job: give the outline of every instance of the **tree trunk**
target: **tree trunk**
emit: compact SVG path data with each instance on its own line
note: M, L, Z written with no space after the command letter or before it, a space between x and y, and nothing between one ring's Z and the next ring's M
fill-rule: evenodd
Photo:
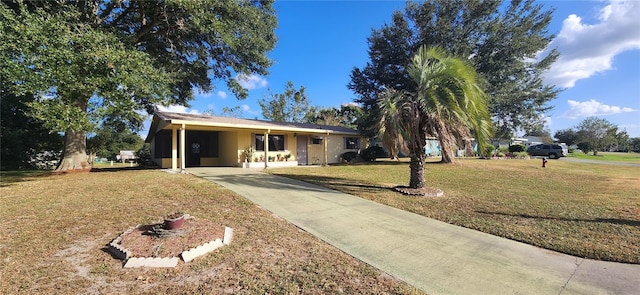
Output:
M455 151L453 150L457 148L457 141L455 137L447 126L445 122L437 118L432 118L432 128L434 128L440 144L441 156L441 163L455 163Z
M410 165L410 177L409 188L422 188L426 186L425 182L424 173L424 164L426 157L425 149L426 147L426 134L423 132L419 132L415 138L414 136L414 142L410 144L409 149L410 156L411 160Z
M87 162L86 145L86 131L74 131L68 130L65 134L65 143L62 157L55 171L58 172L73 171L86 169L90 169L89 163Z
M424 162L426 157L423 152L421 153L417 153L411 156L410 169L410 179L409 188L421 188L425 187L424 168Z
M441 148L442 159L441 160L442 163L455 163L455 150L454 150L457 146L457 142L454 136L445 129L444 128L443 132L439 132L439 140Z

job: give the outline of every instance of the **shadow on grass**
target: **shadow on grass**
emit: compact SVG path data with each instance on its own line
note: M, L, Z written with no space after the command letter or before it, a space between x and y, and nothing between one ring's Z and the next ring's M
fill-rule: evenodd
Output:
M330 166L354 166L375 165L385 165L389 166L406 165L408 166L410 163L410 158L390 159L386 158L384 159L379 159L375 161L368 162L344 163L330 164ZM448 164L443 162L438 158L427 158L424 164L429 165Z
M581 219L575 218L549 217L537 216L526 214L512 214L500 212L476 211L477 213L491 215L510 216L514 217L518 217L530 219L547 220L563 221L574 222L581 222L602 223L606 223L619 225L640 226L640 221L635 220L608 218Z
M126 171L131 171L152 170L159 170L160 168L156 166L135 166L133 167L106 167L92 168L90 171L90 173L115 172Z
M102 167L76 171L72 170L67 172L57 172L50 170L22 170L0 171L0 187L7 187L20 182L32 181L42 177L62 175L77 173L91 173L112 172L129 171L152 170L161 169L156 166L137 166L135 167Z
M376 192L383 191L394 191L393 187L388 187L366 183L354 183L351 179L326 176L308 175L286 174L276 174L279 176L294 179L311 183L321 186L333 189L343 188L344 190L349 192L358 191Z
M6 187L16 183L30 181L34 180L40 177L51 175L51 171L35 170L13 170L11 171L0 171L0 187Z

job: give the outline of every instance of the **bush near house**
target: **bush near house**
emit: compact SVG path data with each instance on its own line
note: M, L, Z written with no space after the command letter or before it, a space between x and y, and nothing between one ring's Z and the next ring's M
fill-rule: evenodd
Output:
M342 156L343 162L352 163L357 159L358 155L358 153L353 151L348 151L350 152L345 152Z
M522 152L526 152L527 148L526 146L519 144L515 144L517 145L512 145L508 147L508 152L513 153Z
M378 146L371 146L361 151L360 154L361 158L365 161L370 162L376 161L377 158L386 158L390 156L387 153L382 147Z

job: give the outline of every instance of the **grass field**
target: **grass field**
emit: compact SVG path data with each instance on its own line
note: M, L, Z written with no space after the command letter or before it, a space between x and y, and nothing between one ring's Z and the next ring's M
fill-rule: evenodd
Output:
M272 169L271 173L307 181L439 220L553 250L587 258L640 264L640 167L615 165L576 163L565 161L549 161L546 168L542 168L540 160L489 160L467 159L456 165L433 163L426 165L425 177L428 186L442 189L446 196L435 198L413 197L401 195L392 190L394 186L407 184L409 179L409 163L389 161L351 165L339 165L313 169L305 168L292 168Z
M231 192L210 182L185 174L170 174L156 170L102 169L98 172L58 175L43 175L39 172L1 173L0 193L0 294L267 294L421 294L421 292L338 250ZM175 269L123 269L122 261L114 258L104 249L110 241L132 225L156 223L162 216L177 210L233 228L235 233L233 243L188 264L181 263Z
M600 152L595 157L592 152L587 154L580 152L569 153L569 157L572 158L601 161L614 162L640 163L640 153L632 153L610 152Z

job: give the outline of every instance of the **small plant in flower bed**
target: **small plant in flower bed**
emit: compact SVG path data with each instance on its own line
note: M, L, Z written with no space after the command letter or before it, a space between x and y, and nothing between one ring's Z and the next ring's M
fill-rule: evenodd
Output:
M172 213L167 215L165 218L166 219L176 219L181 217L185 214L180 211L176 211Z
M512 157L515 158L521 159L528 158L529 156L527 152L525 151L521 151L523 152L516 152L512 153Z

